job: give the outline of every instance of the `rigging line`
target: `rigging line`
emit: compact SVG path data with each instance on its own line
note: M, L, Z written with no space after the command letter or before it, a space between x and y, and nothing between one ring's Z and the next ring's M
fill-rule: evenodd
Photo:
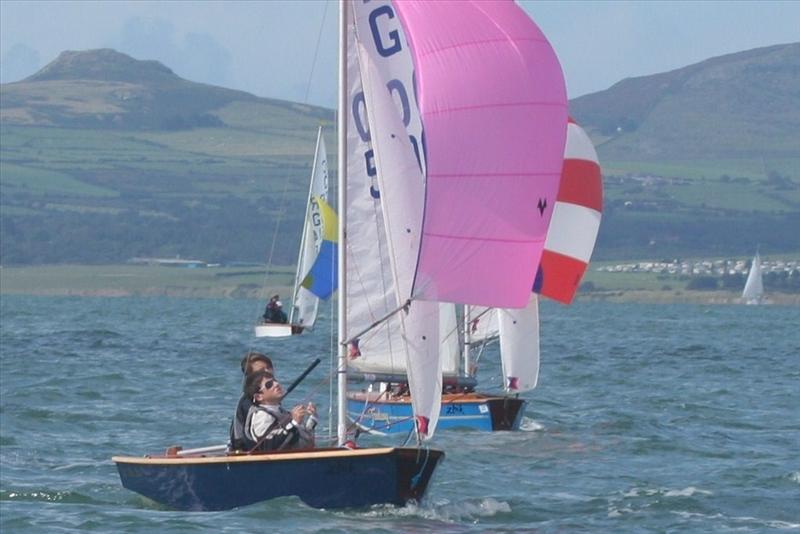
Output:
M284 182L284 187L280 199L278 215L275 221L275 225L273 230L273 234L267 261L267 266L262 285L262 297L259 302L258 306L260 306L262 301L266 298L267 284L272 266L272 262L274 254L275 246L280 225L282 219L285 211L285 206L286 194L291 180L287 177Z
M320 27L317 38L314 55L312 62L311 68L303 102L308 105L308 97L313 76L318 57L318 53L325 22L328 6L328 2L325 2L322 20L320 24Z
M361 337L368 332L379 326L384 322L390 318L395 315L400 311L405 310L409 307L411 303L411 299L409 299L401 306L385 315L385 316L371 324L365 329L350 337L349 339L342 342L343 345L346 345L350 343L354 340Z
M487 339L489 338L484 338L481 344L481 346L477 356L472 362L472 366L474 370L474 373L470 373L473 377L477 372L478 364L482 357L487 346L495 341L495 340L500 338Z

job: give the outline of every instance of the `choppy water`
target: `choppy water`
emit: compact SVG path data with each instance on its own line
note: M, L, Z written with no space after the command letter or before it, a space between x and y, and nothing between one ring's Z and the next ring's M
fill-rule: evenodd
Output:
M513 433L441 432L434 440L447 454L423 504L338 512L313 510L293 497L220 513L181 513L161 510L121 487L111 455L160 451L170 444L197 446L224 442L240 384L239 357L253 343L248 322L261 311L256 301L147 298L43 298L4 296L1 303L0 528L5 532L60 530L174 532L189 530L255 531L270 528L292 531L437 531L454 532L532 530L545 532L614 531L761 531L800 527L800 308L582 303L567 307L545 303L542 308L542 369L539 388L524 395L530 400L523 431ZM330 354L327 321L311 335L253 345L276 354L278 374L293 378L315 357ZM295 393L327 406L327 388L319 386L327 370L319 368ZM483 390L497 389L499 368L495 352L482 362Z

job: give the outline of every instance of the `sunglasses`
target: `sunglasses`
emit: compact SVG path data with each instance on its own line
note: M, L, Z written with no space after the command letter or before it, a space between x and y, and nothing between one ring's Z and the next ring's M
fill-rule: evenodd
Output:
M270 389L274 386L277 381L275 380L268 380L268 381L264 383L263 387L258 391L260 392L265 391Z

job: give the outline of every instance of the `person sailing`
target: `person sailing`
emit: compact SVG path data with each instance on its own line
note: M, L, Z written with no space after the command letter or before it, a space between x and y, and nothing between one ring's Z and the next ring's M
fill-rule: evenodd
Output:
M248 397L244 392L247 376L255 373L259 371L266 371L274 375L274 368L272 360L266 355L262 353L254 351L248 351L241 361L241 368L243 376L242 385L242 394L238 402L230 428L228 445L229 451L244 451L252 449L255 445L255 442L250 442L245 438L244 427L249 410L253 404L252 397Z
M284 393L281 384L268 371L260 371L246 377L245 394L254 401L248 413L244 428L245 438L255 443L254 450L269 451L295 449L306 449L314 447L314 429L318 421L314 404L296 405L291 411L287 410L280 404Z
M276 294L271 297L266 306L263 316L264 322L269 323L288 323L288 318L286 314L283 310L279 295Z

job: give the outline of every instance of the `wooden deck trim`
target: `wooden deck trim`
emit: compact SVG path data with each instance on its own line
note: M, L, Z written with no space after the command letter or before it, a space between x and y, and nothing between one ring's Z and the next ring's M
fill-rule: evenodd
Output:
M331 458L388 455L395 451L401 451L405 448L386 447L384 448L345 449L335 449L279 453L248 454L197 457L169 457L165 456L147 457L113 456L111 460L117 463L143 465L192 465L213 464L267 462ZM406 450L417 450L406 448Z

